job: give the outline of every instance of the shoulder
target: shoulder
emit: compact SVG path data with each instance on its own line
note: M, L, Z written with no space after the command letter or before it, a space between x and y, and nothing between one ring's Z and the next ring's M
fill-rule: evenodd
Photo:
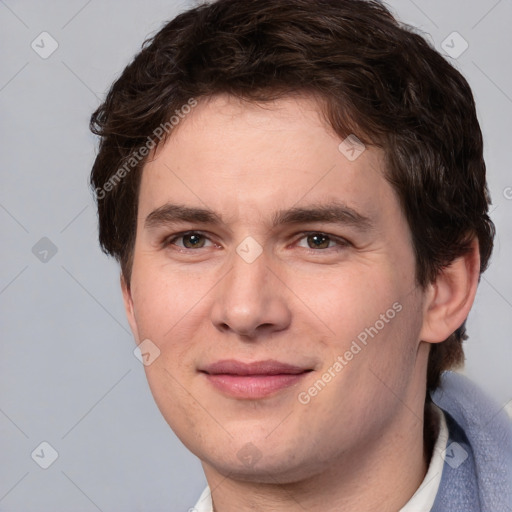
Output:
M467 378L454 372L445 372L442 377L441 385L432 395L432 399L445 414L449 435L447 446L443 457L445 461L443 471L441 484L434 507L432 512L440 512L445 510L466 512L479 511L507 511L512 503L512 422L505 410L486 395L477 385Z

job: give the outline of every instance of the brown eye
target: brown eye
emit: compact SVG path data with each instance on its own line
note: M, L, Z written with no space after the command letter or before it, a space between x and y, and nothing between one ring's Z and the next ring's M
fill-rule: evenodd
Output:
M192 248L203 247L205 243L205 241L204 236L197 234L191 234L187 235L183 235L183 243L184 247L188 248Z
M307 236L307 243L309 248L314 249L324 249L329 248L332 241L329 236L320 233L316 233Z
M194 232L190 232L177 236L168 242L170 244L175 245L178 247L185 249L196 249L203 248L207 246L208 238L204 235L200 233Z
M350 242L342 238L334 236L321 232L305 232L298 241L297 245L305 249L314 250L341 250L352 245Z

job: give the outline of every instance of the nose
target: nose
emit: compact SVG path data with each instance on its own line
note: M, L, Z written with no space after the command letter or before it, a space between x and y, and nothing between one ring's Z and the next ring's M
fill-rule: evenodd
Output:
M286 296L286 288L269 264L264 252L255 261L248 263L234 253L232 267L216 289L215 301L212 307L211 314L212 323L220 331L226 333L230 332L251 340L265 336L286 329L291 323L291 313Z

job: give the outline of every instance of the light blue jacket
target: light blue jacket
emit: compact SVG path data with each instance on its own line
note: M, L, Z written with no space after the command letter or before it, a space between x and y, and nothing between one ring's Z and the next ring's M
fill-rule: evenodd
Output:
M449 437L440 487L431 512L512 512L512 422L503 408L494 403L474 384L468 379L453 372L444 372L441 385L432 395L433 401L445 412L449 433Z

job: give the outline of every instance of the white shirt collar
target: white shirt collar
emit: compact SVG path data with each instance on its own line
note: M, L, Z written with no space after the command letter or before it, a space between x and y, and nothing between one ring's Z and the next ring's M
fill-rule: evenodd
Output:
M436 410L439 418L439 432L437 440L435 444L428 470L422 483L415 493L403 508L398 512L430 512L432 508L440 486L444 463L443 455L447 447L448 435L448 430L444 413L440 408L434 405L434 410Z
M210 490L207 486L201 495L199 499L194 507L188 510L188 512L213 512L213 508Z
M437 406L434 406L439 418L440 426L438 437L434 447L433 453L428 470L422 483L410 500L399 512L430 512L435 500L440 485L444 463L443 453L446 449L448 438L448 430L444 414ZM213 512L211 495L209 487L206 487L195 506L188 512Z

